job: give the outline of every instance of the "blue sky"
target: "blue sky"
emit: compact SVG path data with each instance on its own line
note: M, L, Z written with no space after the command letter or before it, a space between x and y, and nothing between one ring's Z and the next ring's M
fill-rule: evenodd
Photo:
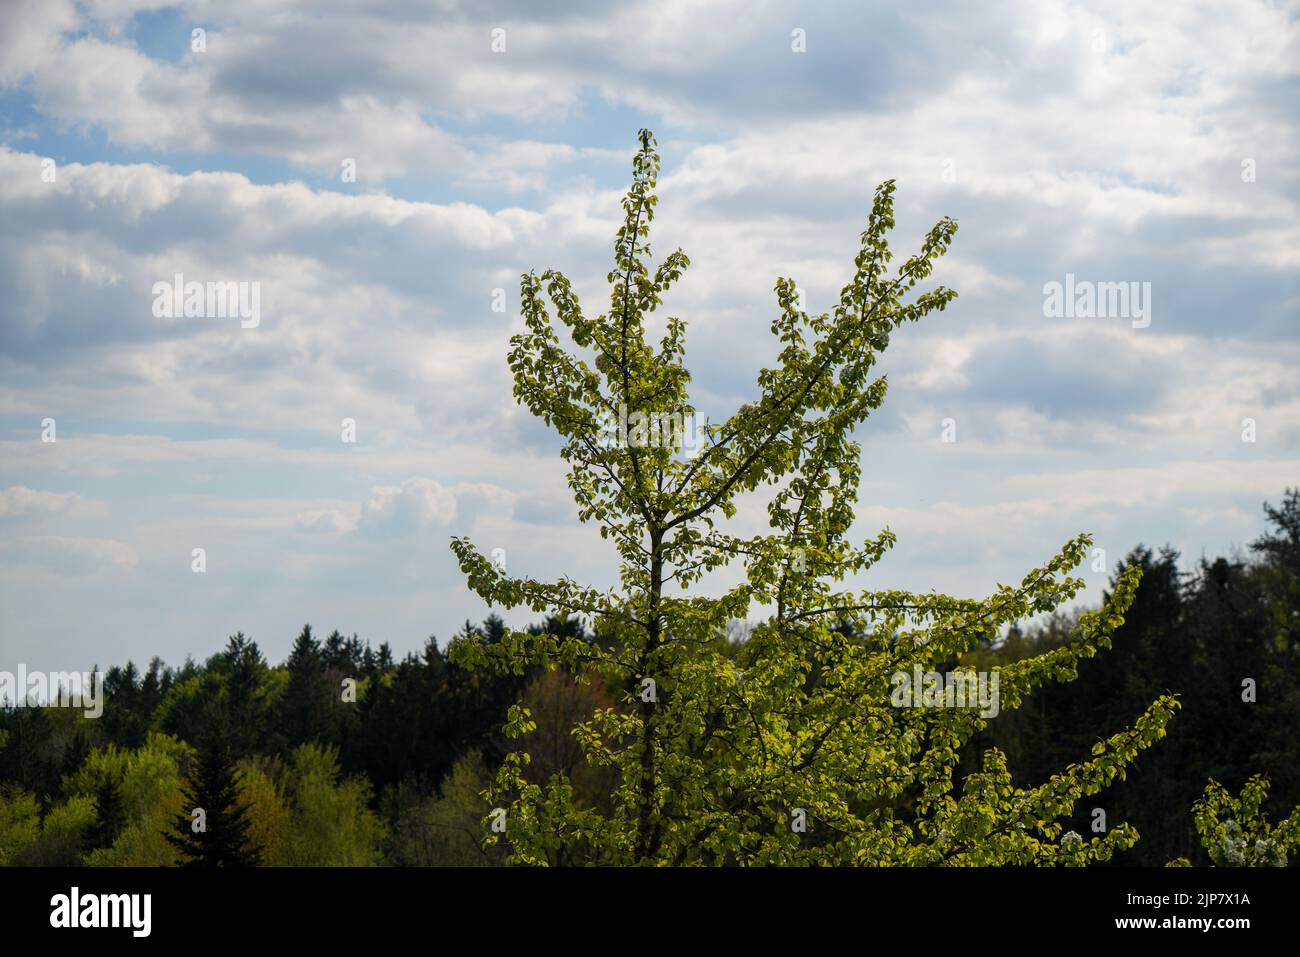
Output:
M465 587L447 545L453 533L505 551L511 574L611 583L612 552L574 517L554 439L513 403L504 355L517 318L518 273L561 267L597 313L638 127L655 130L664 160L653 249L684 248L694 261L667 310L687 320L696 405L717 418L747 400L771 346L775 277L794 277L814 312L830 306L848 275L876 183L897 178L899 257L945 214L961 228L934 279L960 292L954 307L896 335L885 361L890 397L863 429L862 539L889 525L900 543L863 583L979 596L1041 564L1077 531L1093 531L1109 567L1137 542L1175 545L1189 561L1242 547L1261 531L1261 504L1300 482L1300 122L1300 10L1295 3L686 3L346 2L21 0L0 5L0 661L54 669L209 654L240 629L278 660L304 621L408 650L488 611ZM261 283L261 323L154 316L152 285L180 273L193 280ZM1044 316L1045 283L1150 282L1151 321ZM762 522L762 497L740 508L740 526ZM357 443L340 441L342 419L356 419ZM192 549L206 549L207 573L191 572ZM1095 600L1108 576L1085 569ZM44 419L56 420L57 441L41 441ZM499 287L510 308L491 311Z

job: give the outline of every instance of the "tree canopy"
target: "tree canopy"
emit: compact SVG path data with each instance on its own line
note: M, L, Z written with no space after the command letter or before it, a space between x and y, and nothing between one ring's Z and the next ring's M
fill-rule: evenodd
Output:
M894 331L950 304L957 294L942 286L919 291L956 234L956 223L944 217L923 237L919 251L891 270L895 183L879 185L849 280L831 312L806 313L791 278L778 278L771 332L781 346L777 364L757 372L756 397L720 423L704 424L702 448L687 450L678 424L692 418L683 320L667 317L657 345L647 333L663 298L690 263L680 248L654 264L648 240L660 162L652 135L644 129L614 246L609 309L588 318L567 278L555 268L521 277L524 331L512 338L509 360L517 400L559 432L581 520L595 523L619 556L619 586L606 592L574 582L511 577L462 537L451 543L472 589L493 605L578 615L593 623L593 636L513 631L498 642L461 642L454 661L507 674L528 667L558 667L622 692L620 700L573 728L589 766L613 768L618 780L609 810L583 805L563 770L542 784L528 778L526 749L507 755L496 783L513 860L521 862L970 864L1088 862L1132 845L1137 835L1123 824L1087 841L1063 834L1059 818L1123 774L1137 754L1161 738L1180 702L1162 694L1132 713L1131 723L1033 787L1014 786L1002 751L985 749L979 769L955 787L960 752L988 719L967 708L894 708L888 692L897 674L937 672L1017 619L1047 612L1075 596L1084 583L1070 573L1085 557L1091 539L1082 534L1021 580L981 599L844 587L880 560L895 540L888 529L858 544L850 539L862 465L854 431L885 400L886 380L871 373ZM1106 646L1138 589L1138 567L1122 574L1104 607L1079 616L1069 642L996 669L1001 710L1014 709L1040 683L1074 678L1078 663ZM745 537L726 531L741 495L766 492L769 532ZM717 596L694 589L709 573L739 562L744 580ZM729 620L765 614L735 655L723 640ZM507 732L520 739L536 725L527 707L512 707ZM608 421L634 421L639 428L610 433Z

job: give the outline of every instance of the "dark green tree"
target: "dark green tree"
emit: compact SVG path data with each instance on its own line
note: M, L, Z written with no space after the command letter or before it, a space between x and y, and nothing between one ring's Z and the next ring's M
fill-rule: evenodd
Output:
M267 703L259 692L268 669L257 643L240 633L230 636L226 649L220 656L220 665L225 672L227 723L231 747L238 756L257 752L266 733Z
M112 846L127 820L126 810L122 797L119 778L117 774L109 772L99 783L95 791L96 820L89 833L88 846L95 848L107 848Z
M183 866L200 867L232 867L253 866L260 863L260 849L250 845L248 810L239 800L237 774L228 739L223 736L212 736L200 748L197 762L184 793L185 801L183 810L176 818L175 833L166 835L169 842L181 852Z
M312 633L311 625L307 623L295 641L286 664L288 675L288 686L279 703L278 730L285 736L286 753L300 745L312 741L327 742L331 706L339 695L330 685L319 642Z
M1288 489L1280 506L1263 505L1270 528L1249 546L1257 559L1251 573L1262 604L1261 642L1269 649L1269 660L1259 680L1258 710L1255 763L1270 776L1272 811L1280 817L1286 814L1290 805L1300 803L1300 736L1297 732L1297 716L1300 712L1300 637L1300 489Z

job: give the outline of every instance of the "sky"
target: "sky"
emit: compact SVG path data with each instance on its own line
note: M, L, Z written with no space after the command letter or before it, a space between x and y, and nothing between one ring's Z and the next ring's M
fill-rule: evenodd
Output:
M613 2L252 0L6 0L0 4L0 668L63 669L208 656L239 630L279 661L305 622L408 652L489 611L466 587L447 543L456 534L504 554L510 574L611 585L617 556L576 518L555 436L514 403L506 360L509 337L519 330L518 278L530 269L563 269L591 316L605 310L612 247L640 127L653 129L663 158L652 250L684 249L693 262L663 310L686 320L695 404L716 420L755 396L755 373L774 358L775 278L792 277L813 313L831 308L849 277L876 184L897 180L896 258L905 258L943 215L959 221L957 239L932 279L960 293L954 305L896 333L882 364L890 395L858 433L864 460L856 539L891 528L899 543L858 585L982 596L1019 579L1084 530L1104 552L1081 600L1098 601L1114 564L1137 543L1178 548L1185 563L1242 550L1264 529L1262 506L1300 482L1300 5L1262 1L957 3ZM188 281L258 284L258 321L166 313L154 288L180 274ZM1122 283L1133 298L1071 316L1049 308L1051 286ZM764 497L743 500L737 529L761 525Z

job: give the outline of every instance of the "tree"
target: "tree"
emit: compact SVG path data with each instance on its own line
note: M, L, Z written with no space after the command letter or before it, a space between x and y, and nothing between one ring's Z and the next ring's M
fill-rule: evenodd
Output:
M899 674L937 670L1016 619L1051 610L1077 593L1083 583L1069 574L1086 556L1090 538L1076 537L1045 565L983 600L843 587L878 561L895 541L888 529L857 547L849 541L860 474L860 448L852 433L885 398L886 382L870 373L895 330L951 303L956 293L941 287L913 296L955 236L956 222L942 218L891 278L887 235L894 225L894 182L879 185L851 279L831 313L808 315L788 277L776 282L778 364L757 374L758 397L721 422L702 425L703 447L689 455L684 431L695 419L684 361L684 322L667 317L657 348L647 337L647 324L690 262L679 248L652 269L648 241L660 157L644 129L614 248L609 312L587 318L567 277L555 270L521 276L524 331L512 338L509 359L517 400L559 432L581 521L594 521L619 556L619 587L606 592L565 579L549 583L509 576L462 537L451 544L472 589L493 605L588 619L596 635L513 631L497 642L462 640L451 651L459 664L520 675L529 667L565 667L577 677L600 676L621 701L573 729L591 766L614 768L618 778L608 812L582 805L562 773L543 784L526 780L526 753L507 754L495 785L514 861L549 864L576 858L608 863L1079 863L1104 858L1137 839L1123 824L1090 841L1063 834L1058 818L1121 774L1137 753L1160 738L1178 702L1161 695L1127 728L1092 746L1092 754L1033 788L1014 787L1003 755L992 748L957 790L957 753L986 720L970 708L892 707L890 689ZM1105 646L1134 594L1139 572L1121 576L1105 608L1079 616L1076 636L1063 647L998 669L1000 707L1009 710L1042 681L1073 678L1077 662ZM724 532L740 497L768 491L766 534L743 535ZM692 586L733 562L743 562L744 580L717 598L693 593ZM752 607L767 613L737 653L726 648L727 622L748 618ZM505 729L516 740L534 727L527 708L515 705ZM577 348L562 348L545 299Z
M1288 572L1293 576L1300 576L1300 487L1285 490L1282 505L1276 508L1268 503L1264 503L1264 510L1269 521L1277 529L1267 531L1251 544L1251 549L1266 559L1273 565Z
M66 801L53 806L42 816L40 837L22 853L14 863L25 866L74 866L81 863L89 834L94 826L95 811L92 799L82 796L73 796Z
M14 785L6 783L0 786L0 867L20 862L25 852L37 842L40 836L40 806L34 795Z
M1270 527L1250 548L1258 558L1251 570L1263 606L1260 643L1268 649L1268 662L1259 681L1259 702L1253 766L1267 768L1274 791L1273 803L1290 808L1300 801L1300 742L1296 733L1296 715L1300 714L1300 690L1294 676L1300 672L1300 489L1287 489L1280 507L1263 505Z
M291 812L286 800L283 782L285 775L282 760L277 756L269 758L260 757L244 759L240 762L238 780L240 801L247 808L249 840L260 849L260 863L269 866L281 864L285 859L291 825Z
M111 742L103 749L92 752L77 773L65 780L64 791L70 798L83 797L92 801L97 809L103 808L101 794L109 781L120 793L123 819L110 844L101 844L102 836L88 843L93 849L85 856L85 863L95 866L168 866L176 864L177 852L167 839L171 834L176 816L181 813L184 802L182 766L193 762L193 749L178 739L156 732L150 732L141 748L122 750ZM103 826L102 813L97 810L98 825Z
M1201 799L1196 802L1193 811L1196 828L1205 851L1217 866L1287 867L1290 853L1300 846L1300 808L1295 809L1288 818L1275 826L1270 825L1263 810L1269 791L1268 779L1257 775L1247 781L1238 796L1234 797L1218 781L1211 780ZM1170 862L1171 866L1186 866L1190 863L1184 858Z
M606 806L614 783L609 767L593 768L588 765L582 747L573 734L573 729L590 720L599 709L611 707L612 702L597 676L585 684L580 684L563 669L545 670L523 690L522 705L528 710L535 728L521 741L532 759L524 771L525 779L530 783L544 785L558 772L573 788L575 803L584 806Z
M285 739L285 750L290 751L299 745L311 741L332 741L330 722L334 704L338 702L340 696L337 688L332 686L322 657L320 644L307 623L295 641L286 664L288 679L286 690L279 702L279 730Z
M250 846L248 809L240 800L236 768L229 744L224 737L213 735L201 746L191 781L185 791L183 809L175 818L174 833L168 834L166 839L181 853L183 865L199 867L236 867L257 865L260 861L260 849Z
M225 697L226 711L224 732L234 753L240 755L252 753L257 747L266 730L267 704L261 692L261 686L267 672L267 665L256 643L239 632L230 637L226 648L217 658L216 664L225 677Z
M484 846L482 820L491 810L482 796L491 784L490 774L479 752L472 751L459 758L442 783L441 794L410 802L397 813L385 863L402 866L497 866L503 864L505 856L500 846Z
M96 822L90 833L90 846L94 848L108 848L112 846L126 822L126 811L122 798L120 778L116 774L108 773L103 776L96 789L94 798L96 817Z
M294 752L286 790L290 798L291 814L284 850L284 863L295 866L370 866L378 863L384 832L383 824L370 808L371 788L364 778L340 779L337 750L309 742Z

